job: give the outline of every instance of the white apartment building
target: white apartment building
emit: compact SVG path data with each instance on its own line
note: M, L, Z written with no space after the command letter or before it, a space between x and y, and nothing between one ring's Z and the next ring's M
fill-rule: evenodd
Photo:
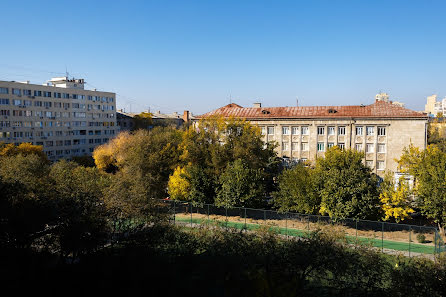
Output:
M0 81L0 142L20 144L25 142L43 146L44 151L50 160L78 156L91 155L95 147L106 142L118 133L118 128L116 124L116 97L115 93L84 89L84 79L70 79L66 77L51 78L45 85L32 84L28 82Z
M437 101L437 97L439 97L435 94L427 97L427 101L425 107L425 112L434 116L437 116L439 113L446 117L446 97L441 100L442 101Z

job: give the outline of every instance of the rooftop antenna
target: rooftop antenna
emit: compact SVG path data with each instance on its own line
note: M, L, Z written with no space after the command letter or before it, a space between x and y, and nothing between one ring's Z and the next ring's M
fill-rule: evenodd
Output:
M299 101L297 95L296 97L296 107L300 106L299 105Z
M231 93L229 97L230 100L230 104L232 104L232 97Z
M67 66L65 66L66 70L66 78L69 79L69 74L67 68Z

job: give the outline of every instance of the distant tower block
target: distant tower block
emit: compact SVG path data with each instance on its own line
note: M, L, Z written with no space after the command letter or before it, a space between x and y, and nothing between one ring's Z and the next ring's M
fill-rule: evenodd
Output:
M381 93L383 92L379 93L375 96L375 101L380 101L389 102L389 95L386 93Z

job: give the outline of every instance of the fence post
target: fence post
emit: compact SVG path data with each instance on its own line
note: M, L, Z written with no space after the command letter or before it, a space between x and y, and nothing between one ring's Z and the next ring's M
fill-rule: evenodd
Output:
M308 215L307 223L308 223L307 227L308 229L308 233L310 230L310 215Z
M174 225L176 225L176 203L174 199L174 210L173 208L174 214L173 218L174 220Z
M227 207L225 207L225 212L226 218L225 225L227 229L228 220Z
M207 224L211 223L210 222L209 215L210 217L209 204L207 204L207 205Z
M411 257L411 226L409 226L409 257Z
M245 207L244 209L244 219L245 223L244 228L246 231L247 227L247 212Z
M192 205L193 204L189 203L190 209L190 222L192 228Z
M356 219L355 222L355 246L359 245L358 244L358 219Z
M383 249L384 245L383 242L384 238L383 240L384 234L384 222L382 222L382 251L383 253Z
M288 238L287 224L288 218L288 212L286 212L285 215L285 219L286 225L285 227L286 231L286 237Z

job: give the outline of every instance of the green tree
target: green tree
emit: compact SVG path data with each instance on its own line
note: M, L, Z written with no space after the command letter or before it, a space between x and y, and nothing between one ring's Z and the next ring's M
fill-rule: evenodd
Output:
M399 164L402 170L409 173L415 177L415 193L417 197L417 205L425 216L437 223L443 235L446 222L446 153L441 150L436 145L430 145L423 151L413 147L404 150L404 152L399 161Z
M240 158L233 163L229 163L226 169L219 179L220 185L215 201L215 204L219 206L230 207L236 206L239 207L261 207L264 203L265 197L264 188L262 182L262 175L260 169L250 169Z
M54 216L52 200L48 198L48 188L47 175L49 170L47 160L38 154L30 154L26 155L19 153L17 154L8 154L0 157L0 222L0 240L3 246L24 247L31 245L37 234L45 230L45 226L53 224Z
M315 213L319 210L320 204L320 199L316 190L315 186L313 169L300 163L289 169L285 170L278 178L278 191L273 193L274 201L274 205L281 211L296 211L302 213Z
M81 253L86 253L96 248L102 242L106 239L108 225L107 218L107 214L103 199L104 193L109 184L109 176L103 173L96 168L79 166L75 163L62 160L51 166L49 177L52 184L51 190L57 202L58 222L58 227L57 232L62 250L65 256L72 252L73 257Z
M363 160L363 153L352 150L342 150L336 146L327 151L324 158L318 158L316 162L315 173L315 179L321 201L320 213L326 214L335 219L351 218L366 219L378 219L381 215L381 206L377 187L378 183L378 178L372 174L369 168L364 165Z

